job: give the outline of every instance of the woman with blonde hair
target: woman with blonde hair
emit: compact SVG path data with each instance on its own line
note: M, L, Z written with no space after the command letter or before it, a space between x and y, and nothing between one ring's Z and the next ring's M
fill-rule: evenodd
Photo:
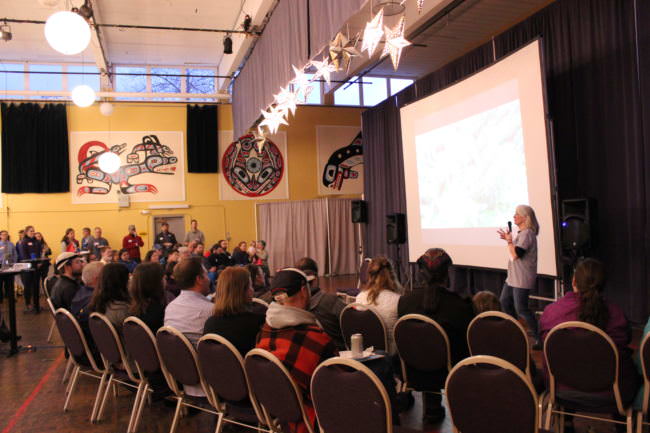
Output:
M504 313L509 314L517 320L521 316L525 319L529 330L532 334L534 339L533 349L541 350L537 320L529 307L528 302L530 290L536 287L537 271L537 236L539 232L539 225L533 209L527 205L518 205L514 215L514 222L519 230L514 240L511 231L498 230L499 237L506 241L509 258L507 277L503 287L500 299Z
M386 257L380 256L372 259L368 268L368 273L369 279L365 289L356 297L356 303L373 307L378 313L384 323L388 339L388 346L387 351L391 354L396 353L396 349L393 336L393 329L398 317L398 304L400 299L402 288L396 277L392 264Z
M206 322L204 328L204 334L213 333L220 335L232 343L239 351L242 356L255 347L256 337L265 319L264 315L251 311L251 301L253 294L253 289L250 274L246 268L240 267L228 267L222 271L218 278L215 296L213 315Z

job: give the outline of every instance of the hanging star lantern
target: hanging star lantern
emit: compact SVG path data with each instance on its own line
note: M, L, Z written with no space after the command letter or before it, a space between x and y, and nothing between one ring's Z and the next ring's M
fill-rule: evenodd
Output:
M424 0L417 0L416 2L418 14L421 14L422 10L423 10ZM403 5L405 4L407 0L402 0L400 4Z
M288 125L288 124L284 117L284 112L280 110L276 107L269 107L267 111L261 110L261 112L264 118L260 123L258 127L258 131L262 134L262 127L266 127L270 134L275 134L278 130L280 125Z
M313 65L316 69L314 76L315 79L323 78L329 86L331 79L331 73L338 71L335 66L326 59L323 59L323 61L314 61L316 60L311 61L311 65Z
M349 70L351 59L354 57L360 56L360 52L356 48L356 44L358 40L358 35L353 41L347 37L340 32L339 32L332 41L329 46L329 56L332 64L338 71L344 68Z
M383 18L384 12L383 7L374 17L371 21L367 23L363 35L361 51L367 51L369 57L371 57L379 44L384 33L383 28Z
M302 102L306 102L313 89L310 78L304 73L304 69L299 69L292 65L295 75L294 79L290 81L294 86L294 91L296 95L302 94L302 99L297 99Z
M274 95L276 106L279 110L283 111L288 116L289 111L293 115L295 115L295 111L297 107L298 99L297 93L290 90L289 86L280 89L280 93Z
M402 16L396 26L392 29L385 27L386 40L382 54L381 56L390 55L394 70L398 69L400 59L403 48L404 48L412 44L404 38L405 22L405 18Z

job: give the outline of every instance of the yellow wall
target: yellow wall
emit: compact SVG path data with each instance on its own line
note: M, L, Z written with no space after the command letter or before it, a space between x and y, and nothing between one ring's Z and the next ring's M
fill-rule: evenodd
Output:
M101 226L110 244L118 249L129 224L135 224L143 236L146 249L151 247L153 234L149 233L153 215L184 215L187 227L191 219L197 219L209 245L229 234L233 242L255 239L255 204L265 201L218 201L218 182L222 180L220 174L204 174L186 173L186 201L179 203L190 205L189 209L167 210L151 210L151 215L141 215L141 210L148 209L149 203L132 203L129 208L121 209L115 204L100 204L72 205L69 193L57 194L3 194L2 213L0 217L0 228L7 228L14 242L17 238L17 231L30 224L43 233L55 256L60 252L59 244L66 228L71 227L77 231L77 238L81 239L81 228L85 226ZM292 201L318 198L317 182L320 174L317 168L316 125L360 125L360 109L354 108L303 106L297 110L296 117L290 120L290 126L282 128L287 131L289 186L289 196ZM186 133L186 111L184 105L156 104L116 103L114 113L108 118L99 113L98 104L88 108L68 107L68 123L70 131L180 130ZM219 105L219 130L232 130L232 113L229 105ZM166 203L151 203L162 206Z

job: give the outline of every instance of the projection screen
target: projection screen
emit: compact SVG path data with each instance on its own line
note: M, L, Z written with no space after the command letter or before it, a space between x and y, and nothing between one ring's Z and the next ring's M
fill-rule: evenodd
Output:
M430 247L444 247L457 265L502 269L507 269L509 257L503 240L499 239L496 230L507 226L518 204L529 204L535 210L540 226L538 238L538 274L557 276L556 248L545 112L544 89L540 54L540 42L537 40L491 66L441 91L401 108L401 117L407 209L409 260L414 261ZM513 223L513 234L518 231Z

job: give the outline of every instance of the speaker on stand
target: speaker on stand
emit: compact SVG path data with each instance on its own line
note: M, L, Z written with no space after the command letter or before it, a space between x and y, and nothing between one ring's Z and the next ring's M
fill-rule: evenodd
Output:
M368 213L367 202L363 200L353 200L351 203L351 219L353 224L356 224L357 228L356 233L357 233L359 265L359 269L361 269L365 256L363 237L362 228L362 224L366 224L368 221Z
M561 204L561 226L560 230L563 261L568 267L565 271L565 281L570 280L574 268L579 260L593 253L597 243L597 237L596 228L598 223L597 212L597 204L595 199L586 198L563 200Z
M400 213L387 214L386 233L387 239L387 243L396 245L397 254L396 257L396 272L398 281L401 283L401 266L400 245L406 243L406 218L404 213Z

